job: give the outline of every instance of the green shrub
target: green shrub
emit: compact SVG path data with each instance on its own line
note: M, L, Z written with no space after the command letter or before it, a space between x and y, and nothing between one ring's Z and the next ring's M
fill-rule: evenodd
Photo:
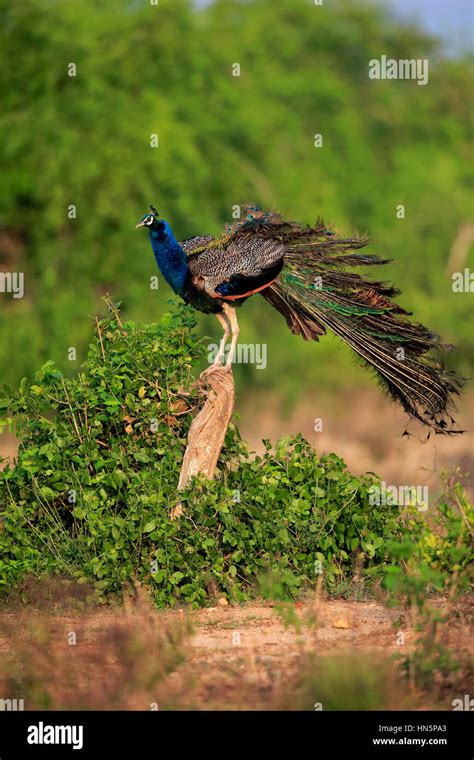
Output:
M437 502L433 515L427 520L419 517L417 522L418 536L416 543L407 539L388 543L387 550L391 561L384 567L382 585L390 593L392 603L397 604L401 602L411 607L416 605L421 609L425 603L427 590L449 592L450 596L468 591L472 582L474 553L472 540L474 525L474 509L470 503L460 481L443 475L443 492Z
M175 304L158 325L138 326L131 322L121 323L118 306L108 301L108 315L97 322L87 360L75 379L67 379L49 361L40 371L33 386L23 380L15 393L4 391L0 403L9 415L3 423L19 434L21 442L15 466L8 464L0 476L0 589L5 595L27 575L66 574L85 582L92 582L101 598L123 591L125 585L138 580L150 588L158 605L172 604L179 600L201 605L218 592L240 601L254 593L264 573L279 572L285 587L294 594L305 585L316 583L322 572L327 590L338 589L342 579L351 577L354 566L364 566L376 575L393 559L387 548L410 540L420 542L421 524L410 515L401 515L399 507L370 505L367 492L378 480L372 473L355 478L336 454L319 456L301 436L281 439L273 449L267 440L263 456L251 457L234 424L229 426L215 481L196 480L178 496L185 513L173 521L170 515L178 500L176 488L190 422L205 399L202 385L193 381L192 364L204 356L204 341L193 336L194 314L187 306Z

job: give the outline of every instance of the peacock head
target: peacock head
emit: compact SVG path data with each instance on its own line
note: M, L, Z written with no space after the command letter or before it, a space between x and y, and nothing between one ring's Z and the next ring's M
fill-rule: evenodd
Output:
M152 206L150 206L150 213L145 214L136 226L136 228L147 228L150 230L161 230L165 231L168 225L168 223L164 220L159 219L159 215L156 209Z

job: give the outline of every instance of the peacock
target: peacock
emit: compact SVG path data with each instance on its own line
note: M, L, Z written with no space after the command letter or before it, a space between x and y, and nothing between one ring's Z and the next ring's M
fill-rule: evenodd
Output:
M408 319L410 314L392 299L401 292L386 282L368 279L353 271L353 267L367 267L385 264L390 260L360 251L368 242L367 236L339 237L319 219L311 226L283 219L281 214L247 203L241 207L240 219L227 226L220 236L202 235L177 242L169 222L161 218L153 205L136 226L148 229L154 256L163 276L174 291L198 311L215 314L223 329L223 335L214 363L208 371L231 369L239 333L235 307L258 292L284 317L292 333L317 342L329 329L349 345L376 376L393 400L399 403L410 417L416 419L438 434L461 432L451 416L454 396L459 395L463 380L453 372L446 370L440 356L447 347L424 326ZM229 335L231 343L225 366L222 364Z

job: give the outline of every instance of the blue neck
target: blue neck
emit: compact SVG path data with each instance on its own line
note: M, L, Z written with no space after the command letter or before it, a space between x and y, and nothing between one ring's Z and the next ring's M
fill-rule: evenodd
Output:
M162 274L175 293L180 293L183 288L185 279L188 269L186 254L174 237L172 230L167 222L163 222L163 226L158 229L151 228L149 231L151 243L156 262Z

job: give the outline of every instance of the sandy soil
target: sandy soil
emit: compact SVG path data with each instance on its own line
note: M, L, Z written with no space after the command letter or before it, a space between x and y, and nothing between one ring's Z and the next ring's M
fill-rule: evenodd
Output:
M393 673L393 655L401 655L413 647L415 635L412 623L396 611L374 601L313 600L285 607L284 617L293 612L302 625L299 630L293 625L286 625L277 606L262 601L236 607L227 605L192 611L178 610L157 611L132 603L121 609L111 608L88 612L58 612L48 618L48 634L42 612L10 610L0 611L0 650L2 661L7 653L15 652L24 667L26 659L35 674L29 680L48 683L50 707L58 709L88 705L96 708L149 709L154 702L162 709L291 709L308 706L305 702L318 696L298 696L298 685L311 657L327 658L336 663L337 677L353 686L349 669L363 663L370 681L379 667ZM405 707L450 709L452 699L459 690L459 683L436 697L389 683L376 687L385 691L379 708L400 709ZM473 602L466 600L452 612L444 643L464 658L473 657L474 647L469 631L469 620ZM177 645L185 660L171 665L164 679L150 689L146 684L151 683L149 668L169 644L169 638L163 638L163 631L176 631L184 625L189 631ZM67 639L72 630L77 636L77 646L68 646ZM464 683L465 693L472 693L473 684ZM124 631L133 632L131 639L123 639ZM400 646L400 633L405 635Z

